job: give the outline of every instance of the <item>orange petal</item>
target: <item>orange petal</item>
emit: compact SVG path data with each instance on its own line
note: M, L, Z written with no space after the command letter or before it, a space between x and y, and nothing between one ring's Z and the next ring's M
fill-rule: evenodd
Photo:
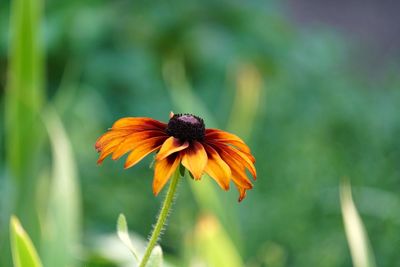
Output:
M246 196L246 191L248 190L242 187L237 184L234 185L236 185L239 192L239 196L238 201L241 202Z
M98 138L96 142L95 147L97 150L101 150L104 145L113 140L117 138L123 138L131 133L133 131L127 130L113 130L107 132Z
M247 189L251 189L252 185L251 181L247 177L244 165L239 161L238 161L228 153L224 150L220 150L218 151L222 159L227 163L231 170L232 174L232 179L234 182Z
M193 141L193 142L186 150L181 153L183 154L182 161L182 165L190 171L196 180L200 179L203 173L204 169L207 164L207 154L202 144L196 141Z
M247 153L250 153L250 149L245 143L242 139L235 135L218 129L206 129L206 133L205 136L207 141L212 141L219 142L228 143L235 146L239 149Z
M165 137L155 137L148 139L144 140L129 154L125 163L124 168L129 168L133 166L146 156L152 152L160 148L160 147L162 143L165 139Z
M243 153L251 160L253 164L254 164L256 160L255 159L255 158L252 154L244 152L241 153Z
M101 152L99 156L99 158L97 162L99 164L101 164L107 156L114 152L116 148L117 148L121 141L120 139L115 139L109 142L99 149L99 152Z
M247 190L253 188L253 186L246 176L241 173L233 172L232 177L233 182L235 183L237 187L240 187Z
M125 117L127 118L122 118L118 120L113 124L112 129L141 129L146 130L156 129L165 130L167 126L168 125L164 123L150 118L140 117Z
M180 153L176 153L178 154L172 155L162 160L156 161L155 165L155 169L153 183L153 191L154 195L158 195L158 194L162 189L178 166L181 160L181 156Z
M158 130L148 130L150 131L146 131L136 132L125 137L125 138L118 146L113 153L112 158L114 160L118 159L125 154L130 151L134 149L144 140L156 137L164 137L166 140L168 136L163 132Z
M171 136L164 142L159 152L157 153L156 160L162 160L164 159L173 153L180 151L188 147L189 145L189 143L187 141L183 142L176 138L172 136Z
M208 159L207 164L204 170L207 174L215 180L219 185L219 186L225 190L229 190L229 184L231 177L231 171L229 167L221 158L217 151L210 146L206 145L204 145L205 148L207 152Z
M224 151L228 153L231 157L242 164L249 170L252 175L254 179L256 179L257 175L255 167L251 159L247 156L248 154L241 151L231 146L221 143L211 143L213 146L215 148L220 152Z

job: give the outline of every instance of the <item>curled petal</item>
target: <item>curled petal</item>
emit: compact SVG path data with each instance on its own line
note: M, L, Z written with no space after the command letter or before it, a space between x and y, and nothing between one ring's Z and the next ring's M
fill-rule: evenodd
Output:
M132 133L132 131L128 130L112 130L114 131L109 131L104 134L97 139L95 146L96 150L100 152L101 149L108 143L116 139L122 139Z
M235 183L236 186L239 192L239 196L238 201L241 202L246 196L246 190L248 190Z
M246 189L251 189L253 186L251 182L248 178L246 174L245 168L243 164L235 159L236 158L229 156L231 155L224 151L219 151L219 153L221 157L229 166L231 170L232 174L232 180L233 180L235 184Z
M115 139L107 143L97 151L101 152L100 153L99 158L97 162L99 164L101 164L107 156L114 152L115 149L117 148L121 141L119 139Z
M118 120L113 124L112 129L138 129L147 130L156 129L165 130L167 126L168 125L164 123L150 118L142 117L125 117L127 118L122 118Z
M113 154L112 158L115 160L119 158L126 153L134 149L140 145L145 141L155 137L160 137L162 139L161 143L168 137L165 131L166 127L166 124L149 118L123 118L116 121L111 129L107 132L98 138L95 145L96 150L101 153L100 154L98 161L99 165L108 155ZM134 162L136 153L147 153L147 148L143 151L140 150L132 154L132 155L126 166L133 166ZM154 151L152 146L150 151Z
M221 157L228 164L231 169L232 173L232 179L234 183L244 188L249 189L253 188L253 185L247 176L245 168L230 158Z
M181 157L180 153L176 153L176 154L170 156L162 160L157 160L155 164L155 169L153 183L153 191L154 195L158 195L158 194L162 189L168 181L171 176L179 165L180 161L181 161Z
M133 166L146 156L152 152L160 148L162 143L165 139L164 137L155 137L148 139L144 140L139 144L136 147L128 156L124 166L124 168L129 168Z
M186 142L188 141L183 142L176 138L172 136L171 136L164 142L159 152L157 153L156 160L160 160L164 159L170 155L174 153L182 150L187 148L189 146L189 142Z
M156 137L163 137L165 141L168 137L164 132L157 130L149 130L151 131L146 131L136 132L125 137L124 139L118 146L113 153L112 157L113 161L118 159L125 154L130 151L133 150L141 144L143 140L145 140Z
M250 154L251 153L250 149L245 143L242 139L235 135L221 130L215 129L206 129L206 133L205 135L206 141L214 141L218 142L227 143L235 146L242 151Z
M196 180L200 179L207 164L207 158L208 160L207 154L203 146L200 142L194 141L193 142L187 149L182 152L183 155L182 160L182 165L191 172L193 176Z
M210 146L205 144L204 146L206 150L208 158L207 164L204 170L205 172L217 182L222 189L227 190L229 189L229 183L231 179L231 170L227 164L223 161L217 151Z
M224 151L230 155L230 157L234 158L235 160L239 162L243 165L249 170L255 180L257 176L256 170L254 164L248 154L241 151L231 146L221 143L210 142L210 144L220 152Z

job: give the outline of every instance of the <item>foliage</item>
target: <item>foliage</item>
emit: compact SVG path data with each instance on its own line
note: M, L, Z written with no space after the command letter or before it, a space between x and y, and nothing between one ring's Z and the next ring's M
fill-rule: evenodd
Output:
M114 232L115 219L121 211L129 218L130 228L145 237L151 229L160 200L151 195L152 172L146 163L140 163L136 169L123 170L122 163L108 160L100 167L96 166L95 140L116 119L123 116L147 116L166 121L171 110L177 113L192 111L205 118L207 126L229 129L243 136L254 152L257 162L258 179L243 203L237 204L237 191L222 192L205 177L198 183L187 177L180 183L178 199L161 243L166 263L186 267L198 257L218 262L220 255L213 246L200 246L205 239L192 241L204 221L203 211L214 213L212 221L222 230L218 237L232 255L231 260L249 266L350 266L352 262L343 225L340 206L339 187L341 177L348 176L353 186L354 201L363 220L378 266L396 266L400 264L398 252L400 229L398 181L400 177L400 121L398 115L400 100L398 69L383 66L382 76L365 75L351 58L352 44L328 29L303 32L296 29L280 11L280 7L275 1L174 1L170 2L118 1L73 1L46 2L43 42L46 49L47 91L45 103L53 105L63 124L61 128L70 142L73 160L80 178L77 191L64 198L67 203L54 199L54 191L48 189L56 182L54 174L42 179L44 202L51 199L62 205L71 205L83 211L83 218L76 223L83 228L82 247L74 258L84 266L116 266L117 262L102 255L94 255L93 239L103 234ZM46 174L52 163L49 143L46 139L38 157L21 151L20 164L38 185L39 169ZM10 153L13 140L17 139L35 145L45 128L41 121L14 135L12 126L1 127L4 147L0 154ZM10 111L10 98L3 95L2 111L6 108L8 121L26 127L25 121L32 119ZM2 185L14 176L10 166L3 161L0 180ZM2 1L0 11L0 29L6 29L9 6ZM34 241L42 236L37 230L24 225ZM8 221L7 212L1 211L0 225ZM7 49L1 49L0 62L6 62ZM11 23L10 34L17 32L18 27ZM33 202L23 202L25 208L35 207ZM48 203L32 210L48 210ZM50 109L41 110L42 103L39 108L45 118ZM30 129L39 134L35 137L29 134ZM53 138L65 135L53 132ZM34 115L26 110L23 114ZM13 68L11 57L9 68ZM68 201L79 201L76 205Z
M15 267L24 267L26 266L39 267L43 266L37 254L36 250L31 241L27 233L26 233L18 219L14 216L12 216L10 222L10 227L11 245L13 257L13 262Z

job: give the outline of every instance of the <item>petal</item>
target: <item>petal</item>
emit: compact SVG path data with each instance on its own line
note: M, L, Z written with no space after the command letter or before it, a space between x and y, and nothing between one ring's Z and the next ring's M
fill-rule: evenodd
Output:
M114 152L114 151L120 143L121 141L118 139L116 139L109 142L99 149L99 152L101 152L99 156L99 158L97 162L99 164L101 164L107 156Z
M108 143L117 138L123 138L131 133L133 131L127 130L112 130L114 131L109 131L104 134L98 138L96 142L95 147L98 151L101 150L104 145Z
M217 151L210 146L204 144L204 148L206 149L208 158L207 164L204 170L207 174L215 180L219 185L219 186L225 190L229 190L229 184L231 177L231 171L229 167L221 158Z
M251 181L247 177L244 165L239 161L238 161L228 153L224 150L220 150L218 151L222 159L227 163L231 170L232 174L232 180L237 184L247 189L251 189L252 185Z
M214 141L226 143L236 146L236 147L244 152L249 153L250 153L250 149L245 143L242 139L235 135L218 129L206 129L206 133L205 135L206 141Z
M125 154L130 151L133 150L144 140L156 137L164 137L165 140L169 137L163 132L158 130L149 130L151 131L146 131L136 132L127 136L126 137L118 146L113 153L112 157L113 161L118 159Z
M164 137L152 137L154 138L147 139L142 141L129 155L125 163L124 168L129 168L133 166L150 153L160 148L160 147L165 139Z
M202 144L196 141L194 141L186 150L181 153L183 154L182 161L182 165L190 171L196 180L200 179L207 164L207 154Z
M251 160L254 165L255 162L256 161L254 156L250 153L242 152L244 154Z
M248 154L241 151L231 146L221 143L210 143L220 154L223 151L227 152L230 156L243 165L249 170L252 175L255 180L257 176L257 175L255 167L251 159L247 156Z
M118 120L113 124L112 129L145 129L149 130L152 129L156 129L165 130L167 126L168 125L164 123L150 118L142 117L125 117L127 118L122 118Z
M155 165L155 169L153 183L153 191L154 195L158 195L158 194L162 189L178 166L181 160L181 156L180 153L178 153L165 158L166 159L156 161Z
M176 138L172 136L171 136L164 142L159 152L157 153L156 160L160 160L164 159L173 153L180 151L188 147L189 145L189 143L187 141L183 142Z
M163 123L150 118L123 118L115 122L112 128L107 132L98 138L95 145L96 150L101 153L98 160L99 165L109 155L113 152L113 159L117 159L137 146L141 141L155 137L163 137L163 142L168 136L165 130L167 125Z
M236 185L239 192L239 196L238 201L241 202L246 196L246 191L248 190L236 184L234 185Z

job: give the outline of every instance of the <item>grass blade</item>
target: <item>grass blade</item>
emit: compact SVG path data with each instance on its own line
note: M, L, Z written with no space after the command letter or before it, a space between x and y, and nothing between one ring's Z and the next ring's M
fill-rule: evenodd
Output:
M55 111L49 108L44 115L44 120L49 136L52 150L53 160L53 167L48 209L44 222L44 226L46 230L43 234L43 247L44 255L43 259L46 266L74 266L74 249L78 242L80 233L79 229L80 221L80 191L76 166L70 142L60 119Z
M261 74L257 68L257 67L251 64L241 64L235 74L236 84L236 88L235 99L232 108L227 128L231 131L241 136L241 138L246 139L250 136L253 126L255 120L260 107L262 88L262 81Z
M13 0L11 7L11 17L10 30L12 38L10 44L8 77L6 95L5 93L6 137L7 160L12 177L22 183L24 179L32 179L31 175L27 175L31 168L29 168L35 158L35 154L38 149L38 139L39 112L42 107L44 92L44 81L43 77L44 69L43 53L40 44L40 30L42 2L39 0Z
M341 182L340 191L340 199L344 225L347 239L349 246L354 267L374 267L376 266L374 257L373 252L369 243L367 234L361 218L353 201L351 190L351 187L348 181Z
M215 267L223 266L238 267L244 266L238 251L228 235L216 217L210 214L201 216L196 226L194 237L195 237L196 253L201 262L204 266Z
M12 216L10 220L10 230L11 246L13 259L14 267L41 267L42 264L34 246L31 240L28 235L25 231L16 216Z
M25 223L25 227L34 241L39 241L40 231L35 202L36 185L38 173L37 162L39 157L42 134L40 125L39 112L42 108L44 95L44 64L42 48L40 43L41 35L42 0L12 0L10 4L10 39L8 57L7 81L4 99L5 115L4 127L5 141L5 166L9 183L13 187L12 204L11 208ZM7 252L0 257L0 265L9 266L12 260ZM7 242L5 249L1 243L0 251L9 251ZM7 232L6 228L2 230Z

